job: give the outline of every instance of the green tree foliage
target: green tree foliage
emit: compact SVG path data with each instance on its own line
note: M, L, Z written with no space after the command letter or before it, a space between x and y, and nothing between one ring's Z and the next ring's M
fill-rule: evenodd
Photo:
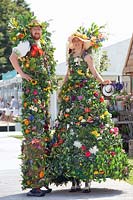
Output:
M9 38L8 26L10 18L19 14L22 13L22 15L26 15L26 14L30 13L30 9L28 5L24 0L13 0L15 1L9 0L1 0L0 11L0 77L1 75L1 74L6 72L12 70L12 68L11 64L9 60L9 56L11 52L11 48L12 46L11 42Z

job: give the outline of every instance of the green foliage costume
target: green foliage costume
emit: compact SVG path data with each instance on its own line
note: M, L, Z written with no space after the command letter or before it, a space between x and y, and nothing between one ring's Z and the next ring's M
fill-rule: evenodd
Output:
M46 166L47 158L50 152L49 146L50 136L50 123L49 104L49 100L50 94L54 89L56 84L55 77L55 62L53 57L54 49L51 43L50 36L52 35L47 31L48 23L35 24L31 22L35 17L31 16L23 17L20 16L16 19L12 19L10 26L12 31L11 33L11 37L14 42L15 47L20 41L24 42L29 41L31 47L27 55L19 59L24 72L32 77L32 81L23 80L22 87L23 91L22 102L22 117L21 121L22 125L22 131L24 138L22 149L22 189L31 188L40 188L48 184L46 177L45 179L46 171ZM30 28L38 25L42 27L42 36L40 40L41 47L38 47L35 43L30 34Z
M53 138L53 146L51 154L51 161L49 165L49 171L51 178L51 182L55 182L57 185L72 179L73 178L84 181L92 181L92 180L100 182L102 180L106 181L106 178L119 179L125 179L128 175L129 170L128 165L127 156L122 147L122 142L121 137L118 132L118 128L114 126L113 121L112 123L111 115L108 111L98 83L90 71L87 64L84 59L85 55L88 54L86 50L81 56L75 57L74 58L73 53L69 54L68 62L68 66L70 74L67 81L64 84L61 89L61 99L59 113L56 122L55 134ZM93 48L96 44L95 41L91 48ZM102 41L97 41L97 46ZM99 34L95 35L97 40L98 35Z

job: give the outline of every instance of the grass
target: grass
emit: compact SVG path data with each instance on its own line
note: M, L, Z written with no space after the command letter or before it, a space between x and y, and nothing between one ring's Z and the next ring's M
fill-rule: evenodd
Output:
M130 156L129 158L129 163L132 167L132 168L130 172L129 177L126 181L128 183L132 185L133 185L133 156L132 159Z
M12 136L8 136L11 137L18 139L21 139L22 141L23 137L22 135L10 135Z

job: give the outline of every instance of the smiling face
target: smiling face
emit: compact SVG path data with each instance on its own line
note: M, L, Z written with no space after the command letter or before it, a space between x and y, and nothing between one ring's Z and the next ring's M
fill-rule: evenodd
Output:
M75 38L72 40L73 46L73 50L75 53L81 51L82 51L83 47L83 43L84 45L83 41L79 40L81 39Z
M32 27L30 30L32 38L35 40L39 40L41 38L42 32L42 28L39 26L35 26L37 27Z

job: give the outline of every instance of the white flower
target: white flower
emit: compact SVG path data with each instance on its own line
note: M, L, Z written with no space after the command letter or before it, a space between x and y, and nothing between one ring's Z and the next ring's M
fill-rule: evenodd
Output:
M71 110L67 108L66 111L67 113Z
M97 146L93 146L95 147L89 149L89 150L92 154L96 154L96 153L98 150Z
M78 141L74 141L74 146L78 148L81 148L82 144Z
M69 129L70 125L68 123L67 125L67 129Z
M84 119L82 119L81 122L86 122L86 120Z
M74 135L74 132L72 128L70 131L70 135Z

